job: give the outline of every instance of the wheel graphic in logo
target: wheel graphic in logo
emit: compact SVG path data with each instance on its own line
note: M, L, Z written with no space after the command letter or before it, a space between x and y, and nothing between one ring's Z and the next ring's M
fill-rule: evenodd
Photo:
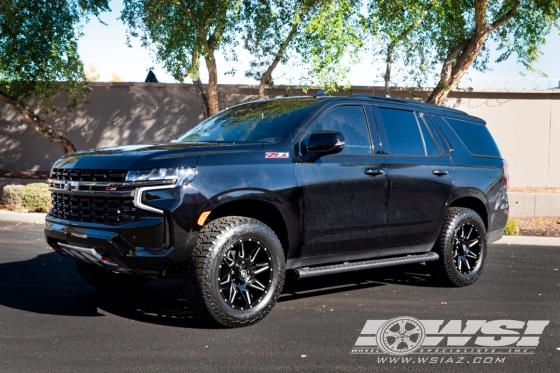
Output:
M421 347L426 335L424 327L420 321L411 317L399 317L388 321L380 327L376 335L377 346L383 351L390 354L399 355L405 355L413 352Z

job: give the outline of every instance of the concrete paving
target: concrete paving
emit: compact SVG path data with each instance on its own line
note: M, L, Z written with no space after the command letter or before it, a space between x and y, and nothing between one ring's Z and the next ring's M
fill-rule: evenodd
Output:
M432 281L424 265L412 265L328 276L289 282L271 314L254 326L231 330L215 328L197 317L188 307L183 295L180 280L154 280L138 292L121 296L101 293L90 287L80 278L72 262L55 253L45 244L42 226L24 223L0 222L0 372L241 372L276 371L353 372L365 371L426 372L559 372L560 364L560 248L502 244L490 245L484 273L474 285L464 288L442 288ZM389 355L361 355L350 353L367 320L386 320L400 316L410 316L422 320L551 320L541 337L538 347L530 355L484 355L468 353L463 355L407 355L416 358L424 356L438 359L435 363L411 363L382 361Z
M21 222L41 224L45 224L45 215L47 214L41 213L24 213L16 212L5 210L0 210L0 221L8 221Z

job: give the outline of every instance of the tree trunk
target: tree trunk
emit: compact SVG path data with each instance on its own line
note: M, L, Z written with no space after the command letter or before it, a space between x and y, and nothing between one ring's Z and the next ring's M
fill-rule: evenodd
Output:
M392 42L387 49L386 64L386 72L384 76L385 85L384 88L384 93L385 97L390 97L390 87L391 73L391 69L393 61L393 55L394 45Z
M219 112L219 104L217 79L217 69L215 61L214 54L212 53L205 56L205 60L209 76L209 80L207 89L207 93L208 109L209 115L213 115Z
M26 106L3 91L0 91L0 100L1 100L11 105L24 119L28 125L39 133L43 137L52 142L58 143L62 148L65 154L69 154L76 151L75 147L62 131L54 129L44 120L34 113Z
M258 99L261 100L265 99L265 87L271 78L273 72L281 60L285 51L296 33L298 28L299 22L297 23L293 23L290 32L279 48L275 57L271 64L262 76L260 80L258 95Z
M208 118L210 116L209 111L208 102L208 98L204 90L202 83L200 79L199 64L199 53L198 48L195 47L193 50L191 62L191 67L189 70L189 76L192 80L194 85L198 100L201 106L203 113L204 118Z
M520 4L520 0L515 0L511 8L497 20L490 24L487 23L487 18L486 14L487 10L488 0L475 0L474 6L475 10L475 27L472 35L469 39L465 40L450 51L446 59L443 64L440 80L426 101L426 102L441 105L445 100L452 89L454 89L467 70L476 58L483 46L487 36L492 32L504 25L514 16Z
M201 81L199 76L198 76L194 79L193 80L193 84L195 88L197 96L198 99L202 109L204 118L208 118L210 115L208 102L208 98L205 92Z
M428 103L442 105L451 90L453 90L477 56L483 46L487 33L483 32L483 34L475 35L461 44L462 48L456 48L447 57L442 69L440 80L426 101Z

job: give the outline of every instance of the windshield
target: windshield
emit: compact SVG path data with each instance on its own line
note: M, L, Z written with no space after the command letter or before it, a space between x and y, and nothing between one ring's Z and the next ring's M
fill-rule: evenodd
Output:
M233 107L225 110L207 119L177 139L178 142L220 142L243 143L272 143L283 139L311 110L313 106L317 101L311 98L299 99L284 99L255 102Z

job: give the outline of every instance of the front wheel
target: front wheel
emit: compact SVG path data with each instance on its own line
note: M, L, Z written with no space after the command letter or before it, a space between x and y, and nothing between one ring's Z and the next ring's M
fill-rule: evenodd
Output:
M260 221L245 217L231 216L217 219L211 222L200 231L191 259L184 272L184 289L190 305L195 309L200 316L221 326L232 328L254 324L266 316L272 309L276 303L283 287L285 274L285 261L281 244L273 230Z
M112 273L101 267L76 261L75 264L77 269L83 280L93 287L105 292L122 293L137 290L149 282L149 279L136 275L122 274Z
M467 286L475 282L482 272L486 260L487 242L485 225L479 215L471 209L458 207L451 207L447 211L440 234L432 251L439 253L439 260L425 263L431 275L440 285L459 287Z

